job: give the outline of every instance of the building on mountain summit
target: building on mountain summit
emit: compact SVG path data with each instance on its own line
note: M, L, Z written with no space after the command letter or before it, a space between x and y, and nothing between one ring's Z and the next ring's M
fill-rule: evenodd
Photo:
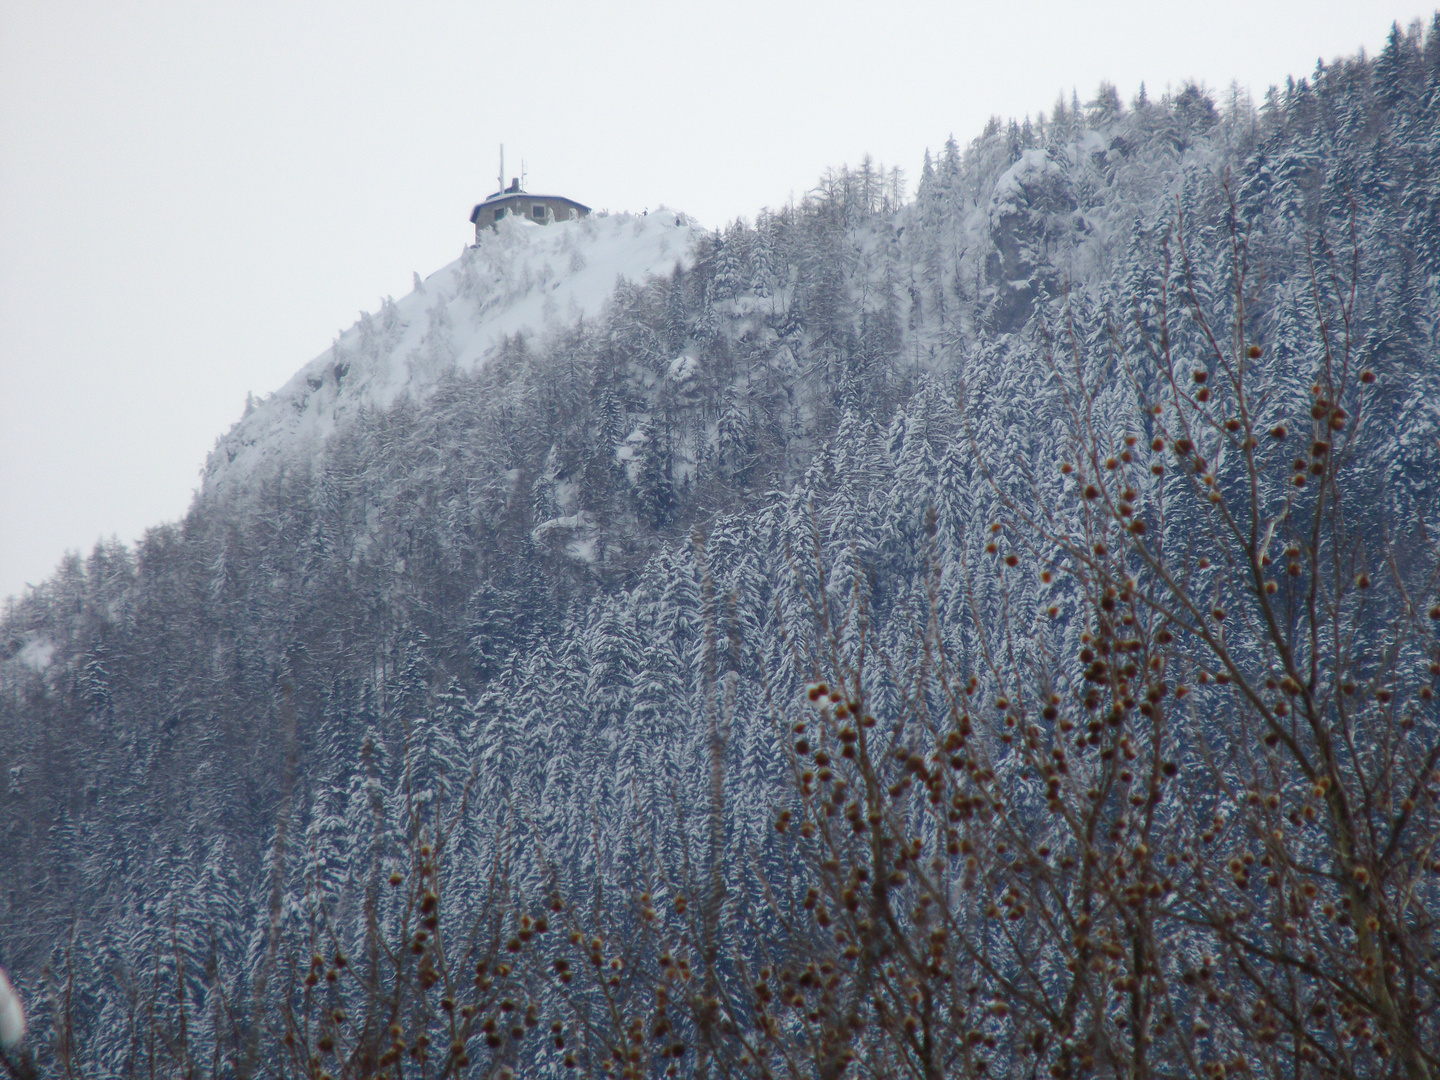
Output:
M504 147L502 143L500 147L498 180L499 190L474 207L469 219L475 227L477 244L480 239L482 228L492 228L504 217L515 215L540 224L586 217L591 212L589 207L563 196L530 194L523 189L522 183L524 172L522 160L521 178L512 178L509 186L505 186Z
M519 178L513 178L509 186L491 195L473 209L470 220L475 226L477 243L483 228L492 227L500 220L511 215L520 216L539 224L582 218L590 213L590 207L563 196L533 194L522 190Z

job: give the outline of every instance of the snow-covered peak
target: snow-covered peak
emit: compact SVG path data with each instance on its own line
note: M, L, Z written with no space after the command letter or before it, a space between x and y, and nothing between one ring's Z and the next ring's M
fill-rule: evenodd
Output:
M599 312L621 278L639 283L651 275L668 275L678 263L690 265L695 240L705 232L686 215L664 210L646 215L601 215L543 226L515 217L506 219L452 263L421 281L407 297L384 302L379 312L366 315L275 393L253 405L216 447L205 467L204 488L208 494L235 485L264 463L316 454L337 426L362 409L387 407L404 395L423 400L450 369L476 370L505 338L519 334L541 337Z

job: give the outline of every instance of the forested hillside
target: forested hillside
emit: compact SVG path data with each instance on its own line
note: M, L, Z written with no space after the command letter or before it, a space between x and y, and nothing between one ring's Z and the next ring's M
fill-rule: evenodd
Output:
M1097 595L1055 535L1088 528L1070 464L1176 446L1167 385L1246 404L1230 431L1290 429L1365 377L1363 423L1334 491L1369 568L1422 610L1433 601L1440 500L1440 17L1426 31L1396 29L1381 55L1325 63L1256 101L1195 86L1123 104L1112 87L927 154L914 194L867 163L827 174L802 201L707 233L674 214L504 228L354 330L219 441L191 512L130 547L103 545L7 606L0 642L0 959L31 1003L35 1052L60 1071L139 1075L163 1054L139 1034L179 996L188 1011L184 1060L238 1076L282 1071L278 1020L248 1058L235 1047L233 1016L299 986L314 940L359 958L375 925L398 926L405 905L374 900L457 813L443 871L445 898L483 913L539 909L552 894L599 913L604 895L674 899L676 867L723 868L729 941L739 957L783 922L766 892L798 857L775 816L801 798L794 725L827 651L892 658L849 673L882 729L939 691L908 682L918 655L944 654L975 699L1003 699L1048 665L1083 698ZM516 296L585 274L612 242L656 244L590 311L555 305L480 342L474 329ZM1219 687L1199 678L1190 733L1167 738L1165 755L1191 769L1235 749ZM1190 470L1217 493L1243 488L1245 452L1286 484L1297 445L1304 480L1309 435L1216 452ZM1420 1061L1399 1049L1314 1064L1295 1056L1271 1075L1358 1075ZM1212 529L1201 499L1149 527L1178 551ZM1428 623L1421 636L1376 647L1386 663L1423 669L1435 649ZM1383 641L1400 608L1336 605L1357 633ZM1248 345L1241 388L1227 396L1211 333ZM1440 724L1427 694L1403 728L1422 764ZM1119 1049L1059 1058L1033 1053L1079 1075L1118 1075ZM1015 1032L990 1046L993 1074L1030 1075ZM565 1069L526 1043L492 1058L535 1076ZM1428 1032L1437 1030L1435 987L1409 987ZM1193 588L1235 612L1204 558ZM999 720L987 747L1003 779L1011 737ZM534 985L531 1005L548 1025L562 990ZM1141 506L1161 482L1147 471L1120 502ZM1300 504L1273 531L1277 550L1308 512ZM1200 967L1204 947L1176 939L1175 962ZM769 1075L742 1052L716 1073ZM1234 644L1236 671L1271 661ZM943 1075L977 1074L974 1058L954 1058ZM76 1043L51 1049L57 1015ZM1016 773L1014 798L1046 800Z

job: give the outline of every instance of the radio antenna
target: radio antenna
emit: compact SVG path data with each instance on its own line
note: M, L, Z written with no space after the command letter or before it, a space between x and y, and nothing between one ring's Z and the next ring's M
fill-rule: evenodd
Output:
M503 193L505 188L504 169L504 146L501 142L499 154L499 167L498 186L497 191Z

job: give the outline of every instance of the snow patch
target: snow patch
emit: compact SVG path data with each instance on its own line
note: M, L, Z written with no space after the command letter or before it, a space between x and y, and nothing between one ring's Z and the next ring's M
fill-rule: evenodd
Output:
M688 380L696 374L699 365L695 357L687 354L682 354L673 360L668 367L667 376L672 383L679 384Z
M15 656L18 662L33 671L38 673L46 670L52 663L55 650L55 643L47 638L40 637L28 640Z
M560 546L572 559L592 565L598 560L598 527L590 512L583 511L550 519L533 528L531 536L538 543Z
M5 972L0 969L0 1045L9 1050L14 1048L23 1040L26 1030L26 1021L22 1003Z
M562 516L550 519L536 526L532 531L532 538L538 541L542 541L552 532L556 530L563 530L586 529L593 527L594 521L586 510L576 514Z

